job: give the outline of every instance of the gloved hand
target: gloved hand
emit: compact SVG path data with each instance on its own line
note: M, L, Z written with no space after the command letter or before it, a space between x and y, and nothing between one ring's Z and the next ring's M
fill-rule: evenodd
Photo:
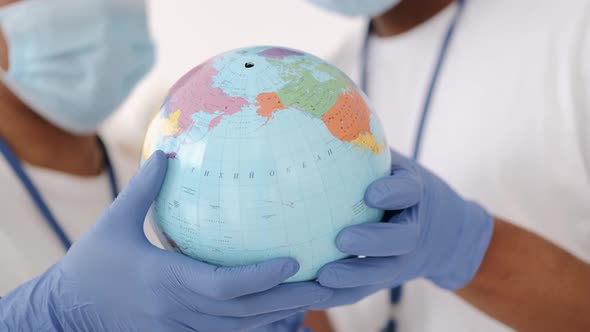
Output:
M330 297L333 291L321 287L315 282L278 285L298 271L298 263L290 258L276 259L255 265L232 268L215 267L178 254L162 250L151 245L144 236L143 227L145 216L163 181L167 164L166 156L161 152L156 152L102 217L80 240L75 243L64 258L42 275L19 287L0 300L0 331L209 331L242 331L266 325L293 315L309 306Z
M364 224L347 227L338 234L336 244L340 251L357 256L366 256L366 258L351 258L327 264L320 270L318 279L321 285L336 289L334 296L328 301L311 307L317 310L353 303L381 289L396 287L407 281L418 278L427 278L442 288L453 290L461 288L473 278L481 263L490 241L493 229L493 219L482 207L461 197L441 179L416 163L392 150L392 175L378 180L369 186L364 199L370 207L387 210L385 222Z

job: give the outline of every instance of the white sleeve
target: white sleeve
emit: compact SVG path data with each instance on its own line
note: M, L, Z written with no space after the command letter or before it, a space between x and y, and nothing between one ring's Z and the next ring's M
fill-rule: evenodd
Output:
M575 68L571 68L571 72L577 78L573 83L573 93L575 105L575 113L576 129L581 158L585 173L585 179L579 179L581 186L586 188L586 193L590 190L590 2L587 2L583 15L582 23L578 29L578 35L580 36L577 41L579 46L578 58L575 64ZM577 231L580 238L581 250L578 257L584 257L585 262L590 262L590 222L587 212L581 215L577 223ZM588 200L588 195L582 193L582 207Z
M360 83L360 66L362 47L366 28L364 25L363 27L350 34L350 35L326 60L337 67L350 77L357 85Z
M577 61L574 62L577 68L572 68L575 78L573 84L575 90L572 94L575 96L576 110L576 117L577 129L583 160L585 164L586 173L588 182L590 182L590 1L584 11L578 31L578 36L577 41L579 49Z
M0 277L0 297L3 297L22 283L30 279L29 277L23 268L23 260L27 259L21 255L16 248L11 245L11 241L9 241L6 234L0 230L0 264L1 268Z

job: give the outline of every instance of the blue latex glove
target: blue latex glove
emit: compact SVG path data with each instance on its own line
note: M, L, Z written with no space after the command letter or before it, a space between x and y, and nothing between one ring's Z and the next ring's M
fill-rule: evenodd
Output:
M427 278L442 288L453 290L461 288L473 278L481 263L490 241L493 229L493 219L484 209L474 202L466 201L438 177L411 160L393 151L392 156L392 175L378 180L369 186L364 199L370 207L387 210L385 222L364 224L347 227L338 234L336 241L337 246L342 252L367 258L351 258L328 264L320 270L318 279L321 285L338 290L329 301L316 305L312 309L324 309L329 307L353 303L381 289L396 287L407 281L418 278Z
M144 218L163 181L167 164L166 156L161 152L156 152L102 217L71 249L64 258L42 275L16 289L0 300L0 331L224 331L242 331L263 326L296 314L312 304L330 297L332 292L314 282L278 285L298 271L298 263L291 258L277 259L255 265L232 268L215 267L178 254L162 250L151 245L145 237L143 231Z

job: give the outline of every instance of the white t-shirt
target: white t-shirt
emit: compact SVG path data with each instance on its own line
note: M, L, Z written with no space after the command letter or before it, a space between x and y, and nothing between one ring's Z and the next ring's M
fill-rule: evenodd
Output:
M65 255L65 250L59 239L52 230L3 156L0 153L0 271L0 297L19 285L42 273ZM111 185L106 171L98 177L83 178L24 164L24 169L28 174L57 220L70 238L76 240L98 219L113 200ZM137 168L137 163L127 158L114 146L109 145L109 154L116 172L120 190Z
M466 0L465 12L458 26L436 89L422 143L421 162L448 182L465 197L476 200L494 214L539 234L590 263L590 2L586 0ZM457 5L451 5L429 21L402 35L383 39L373 37L370 42L368 94L380 115L390 145L405 154L411 154L424 98L442 41ZM405 285L399 314L398 331L504 331L508 328L484 315L449 292L422 280ZM338 331L378 331L384 322L382 306L387 305L387 295L383 292L359 304L330 311ZM337 55L335 63L358 82L362 37L361 33Z

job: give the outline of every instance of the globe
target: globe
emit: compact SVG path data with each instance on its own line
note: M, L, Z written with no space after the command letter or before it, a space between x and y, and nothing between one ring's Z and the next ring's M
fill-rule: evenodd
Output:
M144 161L156 150L163 150L168 156L168 170L160 192L152 207L150 221L156 233L166 248L208 263L220 266L236 266L256 263L278 257L293 257L300 263L300 270L286 282L316 279L318 270L326 263L347 257L335 247L336 234L346 226L380 220L384 212L367 207L363 199L365 191L371 182L390 173L390 156L379 120L367 98L347 76L335 67L315 56L288 48L263 46L233 50L214 57L191 70L174 85L147 130L142 155Z

